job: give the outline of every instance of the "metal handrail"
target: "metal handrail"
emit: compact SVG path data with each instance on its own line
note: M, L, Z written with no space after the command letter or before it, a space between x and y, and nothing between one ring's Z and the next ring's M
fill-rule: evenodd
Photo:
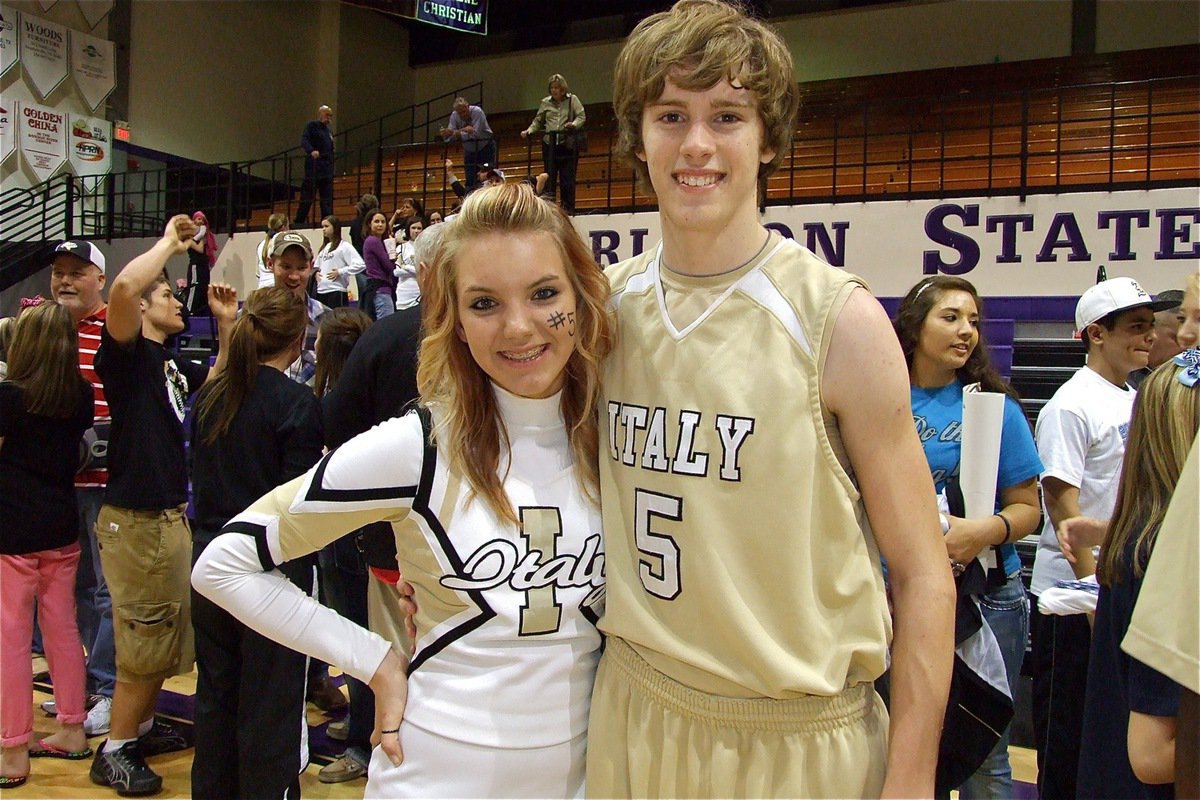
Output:
M1200 184L1200 141L1167 139L1170 127L1200 130L1200 75L1186 74L1139 80L1078 83L1065 86L871 99L853 102L808 102L781 171L768 182L767 205L950 196L984 193L1021 195L1072 190ZM233 163L111 174L105 182L103 207L68 216L77 229L106 236L128 235L143 230L149 220L196 208L223 209L224 215L208 214L219 230L249 230L252 210L269 208L293 215L305 157L296 147L272 157ZM374 125L376 139L340 150L341 172L354 176L352 188L342 176L343 193L373 191L385 206L410 193L443 206L449 198L441 173L447 145L435 134L441 115L433 112L439 102L472 89L465 87L342 132L357 135ZM578 207L620 211L643 210L654 203L635 191L633 171L617 162L603 140L615 141L615 128L591 125L593 151L580 157ZM532 136L517 150L510 145L505 170L540 172L540 156ZM1067 166L1082 159L1096 160L1095 170L1066 175ZM408 114L399 130L388 132L383 120ZM1181 166L1156 167L1156 161L1187 154ZM1184 106L1167 107L1166 90L1176 90ZM400 179L412 180L403 191L397 183ZM1133 95L1132 108L1121 107ZM964 141L978 134L975 145Z

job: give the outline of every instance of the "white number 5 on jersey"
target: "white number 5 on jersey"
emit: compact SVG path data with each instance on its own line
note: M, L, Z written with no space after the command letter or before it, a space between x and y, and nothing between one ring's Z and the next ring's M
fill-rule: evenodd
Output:
M683 498L637 489L635 495L635 539L639 554L639 573L642 584L650 594L668 600L674 600L681 592L681 586L679 562L680 550L672 536L652 530L653 518L669 519L678 522L682 520Z

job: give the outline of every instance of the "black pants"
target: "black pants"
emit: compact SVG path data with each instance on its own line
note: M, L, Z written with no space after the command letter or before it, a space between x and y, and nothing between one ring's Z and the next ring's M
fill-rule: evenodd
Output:
M553 196L557 185L561 204L566 213L573 213L575 209L575 195L578 154L574 149L570 149L561 143L549 145L542 143L544 169L549 175L545 190L549 196Z
M333 179L332 168L326 175L312 168L311 159L306 164L305 176L301 188L300 198L293 224L299 226L307 223L307 219L315 193L319 193L322 220L333 213Z
M341 615L365 628L368 627L367 592L369 574L355 535L351 533L320 550L321 577L324 582L327 604ZM360 681L346 674L345 679L349 694L349 726L346 747L359 747L369 758L372 748L370 741L375 721L375 702L372 690Z
M207 298L207 293L211 278L211 271L206 255L200 260L189 260L189 269L188 282L190 288L189 314L194 315L202 315L207 316L211 314Z
M486 164L491 167L497 167L498 146L496 140L492 139L479 144L477 148L472 149L468 146L464 146L464 170L467 190L471 190L477 187L481 182L479 176L479 169L481 165Z
M348 292L344 291L334 291L330 292L317 292L316 299L329 308L340 308L348 305Z
M306 657L252 631L219 606L192 591L192 613L198 674L195 698L195 748L191 776L193 797L197 800L240 798L300 798L299 774L308 761L308 752L302 752L305 712ZM316 554L283 564L279 570L306 593L313 593ZM197 531L192 558L197 559L214 534Z
M1073 800L1076 796L1077 773L1090 648L1091 631L1085 615L1057 616L1035 612L1031 616L1032 650L1031 654L1032 692L1032 710L1037 757L1039 797L1043 800ZM1038 608L1036 596L1032 607Z

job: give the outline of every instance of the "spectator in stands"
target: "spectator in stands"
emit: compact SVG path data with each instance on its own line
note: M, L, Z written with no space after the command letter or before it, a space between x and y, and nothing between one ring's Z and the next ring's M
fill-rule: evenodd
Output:
M363 255L366 266L365 273L368 279L368 286L374 318L378 320L390 315L395 311L395 291L394 262L388 254L384 241L392 235L387 216L379 208L368 213L362 231L364 239Z
M307 285L314 271L313 253L307 237L298 231L286 231L273 238L269 261L275 280L275 286L284 288L306 301L309 315L304 346L300 355L287 370L288 378L309 386L315 375L315 342L320 318L329 308L307 294Z
M414 305L420 300L420 287L417 280L417 263L414 251L415 242L423 231L424 225L421 217L411 217L408 222L405 231L405 239L398 248L395 273L397 279L396 294L396 306L398 310Z
M181 214L169 220L160 241L121 270L111 287L108 313L96 359L96 370L103 382L114 420L109 446L110 474L104 505L96 519L101 558L113 600L117 674L109 738L97 752L90 774L92 781L125 794L149 794L161 788L161 778L145 763L145 756L187 746L180 735L154 720L154 708L164 678L192 670L193 648L188 579L191 560L191 537L186 517L187 477L183 424L186 400L210 378L222 373L229 351L229 336L237 311L237 293L226 284L210 283L208 303L218 324L220 350L214 367L196 364L162 347L167 337L182 330L182 304L173 296L163 267L171 256L185 253L197 226Z
M197 394L190 439L196 522L192 546L194 562L234 514L282 481L297 477L320 459L323 441L319 406L311 391L284 376L303 348L308 311L303 300L283 288L268 288L252 293L230 334L228 367ZM191 769L192 791L196 798L299 797L299 774L307 767L308 755L303 736L307 658L255 633L204 597L193 592L191 606L198 674L195 698L195 753ZM310 595L315 592L316 554L281 566L282 575Z
M1100 282L1083 293L1076 307L1076 323L1086 350L1086 364L1061 386L1039 413L1034 434L1043 464L1042 484L1046 517L1038 544L1031 588L1036 607L1038 596L1059 581L1094 575L1096 564L1089 550L1076 551L1074 564L1065 559L1058 540L1059 524L1069 518L1081 515L1108 520L1115 504L1126 435L1136 392L1126 384L1130 372L1146 366L1147 355L1155 340L1154 313L1170 307L1172 301L1156 301L1131 278L1121 277ZM1091 636L1089 623L1083 615L1060 616L1038 613L1031 618L1034 734L1037 753L1039 794L1045 798L1075 797L1084 698Z
M321 303L332 309L346 306L348 302L350 277L365 271L365 263L352 244L342 238L342 224L336 216L327 216L322 222L323 243L316 256L316 269L318 277L316 292Z
M369 687L351 676L345 676L350 699L347 716L341 720L330 722L325 733L332 740L346 742L343 755L319 771L318 778L323 783L339 783L366 776L372 747L370 740L374 725L374 697ZM361 531L327 545L319 551L321 581L330 607L363 626L367 626L367 567L364 559ZM314 388L316 396L324 400L337 385L347 360L360 337L373 323L361 310L345 308L333 310L322 318L317 344L317 378Z
M290 228L286 214L280 213L272 213L268 219L264 238L256 250L256 273L257 283L256 288L275 286L275 276L270 267L270 246L272 238L277 234Z
M522 138L542 132L542 159L549 180L545 190L552 199L557 185L559 191L559 200L564 210L569 214L574 212L576 175L581 141L580 134L586 120L586 112L578 97L569 93L567 82L561 74L556 73L550 76L548 83L549 95L542 99L531 124L519 134Z
M997 567L987 575L987 592L978 597L980 608L1000 647L1011 698L1016 696L1029 629L1029 611L1014 542L1032 533L1041 519L1037 481L1042 467L1030 428L1014 389L991 366L982 332L982 304L973 285L960 277L938 275L920 281L903 297L894 326L909 368L912 414L938 492L959 480L964 391L970 388L1005 395L995 515L978 520L945 515L949 524L944 539L951 562L959 572L985 551L992 550ZM1009 738L1007 728L987 759L959 790L962 798L1011 798L1012 774L1008 753Z
M435 209L430 211L427 216L428 225L432 226L443 222L443 216L440 210Z
M1183 357L1159 367L1144 381L1134 407L1113 515L1101 548L1096 576L1100 585L1089 660L1078 777L1079 798L1132 798L1173 797L1176 720L1180 710L1180 686L1162 673L1123 653L1121 647L1152 559L1168 507L1200 425L1200 393L1194 361ZM1158 740L1149 747L1136 747L1139 729ZM1200 352L1188 351L1193 358L1200 358ZM1196 483L1186 489L1195 495Z
M447 126L441 129L440 134L446 142L456 139L462 141L466 179L466 187L468 191L475 189L479 184L478 174L482 171L484 165L495 165L498 160L498 151L497 144L484 112L480 106L470 105L464 97L455 98L454 107Z
M190 299L188 306L191 315L208 315L207 288L211 279L211 271L216 262L217 254L217 244L205 214L201 211L195 211L192 216L193 221L197 226L197 232L188 245L188 257L189 261L187 283Z
M91 755L83 727L87 714L85 703L85 665L75 617L75 576L80 558L78 514L73 487L81 436L94 422L93 388L80 372L76 324L67 310L58 304L44 303L25 310L14 325L10 380L0 381L0 686L5 700L0 705L0 788L10 789L27 782L31 756L82 759ZM35 600L38 604L61 730L29 746L32 732L30 648Z
M463 199L473 189L463 184L453 172L453 163L451 159L446 159L444 163L445 169L445 178L451 189L459 200ZM506 178L505 173L500 169L485 163L480 165L480 170L484 175L487 185L494 186L503 184Z
M401 200L400 206L394 212L390 221L392 231L406 231L409 223L413 218L424 219L424 207L420 200L412 197L406 197Z
M318 108L318 118L307 123L301 137L300 146L305 155L304 166L304 176L299 203L293 225L298 227L307 224L307 218L315 192L320 194L321 217L330 216L333 212L334 140L329 128L333 113L329 106L323 105Z
M80 561L76 576L76 604L78 628L87 653L87 688L90 707L84 728L88 736L105 734L109 730L112 699L116 678L112 602L102 566L96 534L96 520L105 498L108 470L106 453L110 418L110 411L104 387L94 365L108 309L101 295L106 279L104 254L94 244L80 239L61 243L55 248L51 271L51 294L55 302L67 309L77 326L79 359L82 374L95 390L94 429L99 447L88 452L92 456L75 477ZM54 708L44 703L44 711L55 713Z

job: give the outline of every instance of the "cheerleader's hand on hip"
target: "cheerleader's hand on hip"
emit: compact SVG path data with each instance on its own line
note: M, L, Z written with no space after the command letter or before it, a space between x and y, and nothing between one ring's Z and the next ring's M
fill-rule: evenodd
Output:
M406 659L393 649L389 651L368 684L375 696L375 729L371 737L372 745L378 744L394 766L398 766L404 761L398 732L404 715L407 698Z

